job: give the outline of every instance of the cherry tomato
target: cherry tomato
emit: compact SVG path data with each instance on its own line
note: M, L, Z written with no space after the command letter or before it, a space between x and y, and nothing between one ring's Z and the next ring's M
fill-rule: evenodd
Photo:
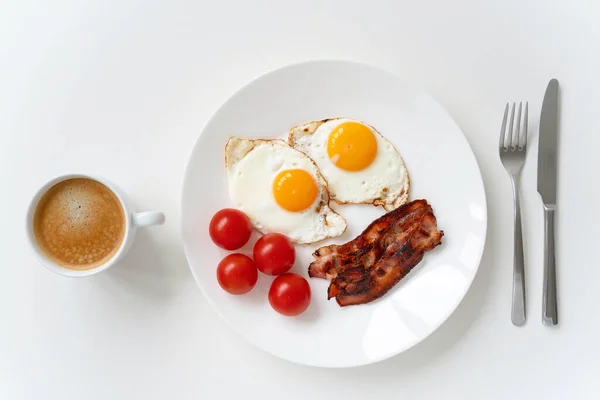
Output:
M288 271L293 266L295 259L295 251L294 247L287 237L281 234L275 233L263 235L256 243L253 250L253 257L258 268L262 272L268 275L279 275Z
M227 256L220 262L217 268L217 278L221 287L230 294L239 295L247 293L255 286L258 278L258 273L255 265L251 258L243 254L235 253Z
M215 244L220 247L227 250L237 250L246 244L250 238L252 227L250 220L243 212L235 209L222 209L215 214L211 220L209 230L210 237Z
M302 277L293 273L286 273L275 278L270 288L268 295L269 302L273 309L279 313L286 316L295 316L304 312L308 307L310 303L311 294L308 282Z

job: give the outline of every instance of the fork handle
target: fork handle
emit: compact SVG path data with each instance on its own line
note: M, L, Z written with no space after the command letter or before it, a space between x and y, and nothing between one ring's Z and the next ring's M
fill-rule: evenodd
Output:
M550 207L544 206L545 231L544 252L544 266L543 289L543 310L542 321L544 325L558 325L556 273L554 235L554 207Z
M520 205L520 196L518 187L519 183L518 174L512 178L514 210L514 238L513 281L512 302L511 319L513 324L517 326L523 326L526 320L525 276L524 269L524 257L523 246L522 227Z

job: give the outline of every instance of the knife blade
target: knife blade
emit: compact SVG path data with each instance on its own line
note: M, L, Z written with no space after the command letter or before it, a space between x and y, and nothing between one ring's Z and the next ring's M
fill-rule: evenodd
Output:
M558 95L559 83L557 79L552 79L549 83L546 90L543 102L540 120L538 151L538 168L537 187L545 206L556 206L557 178L557 153L558 131Z
M538 151L538 190L544 204L544 261L542 320L543 324L552 326L558 324L557 290L556 271L555 244L554 215L556 207L557 187L557 151L558 139L559 85L558 80L552 79L548 85L544 97L540 120Z

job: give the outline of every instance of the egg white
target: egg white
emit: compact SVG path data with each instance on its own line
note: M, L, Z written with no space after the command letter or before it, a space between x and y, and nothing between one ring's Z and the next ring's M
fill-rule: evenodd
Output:
M313 161L303 153L288 146L283 140L254 140L233 137L229 139L225 150L226 166L228 177L230 197L235 207L246 213L256 228L263 233L277 232L285 235L293 241L299 243L313 243L324 239L341 235L347 228L346 221L329 207L329 195L326 183ZM273 183L279 172L289 169L302 169L310 173L317 184L319 193L314 203L307 209L300 212L291 212L279 207L273 195Z
M316 121L294 127L289 131L288 144L308 155L316 164L327 183L332 200L342 204L347 203L368 203L376 205L382 205L388 212L408 202L410 186L410 181L407 169L401 156L391 143L372 127L360 121L342 118L337 118L320 121ZM330 159L327 152L327 147L329 135L336 127L345 122L358 122L370 128L376 138L377 146L377 154L373 162L363 170L357 171L346 171L336 166Z

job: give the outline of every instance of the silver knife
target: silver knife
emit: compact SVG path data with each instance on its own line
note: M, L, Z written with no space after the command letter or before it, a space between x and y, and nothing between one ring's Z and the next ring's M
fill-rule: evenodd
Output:
M537 187L542 199L544 206L545 231L544 250L543 300L542 321L544 325L558 325L556 271L555 254L554 215L556 208L557 186L557 153L558 131L558 111L559 106L558 99L559 83L557 79L552 79L549 83L545 93L541 112L539 132L538 165L538 174Z

